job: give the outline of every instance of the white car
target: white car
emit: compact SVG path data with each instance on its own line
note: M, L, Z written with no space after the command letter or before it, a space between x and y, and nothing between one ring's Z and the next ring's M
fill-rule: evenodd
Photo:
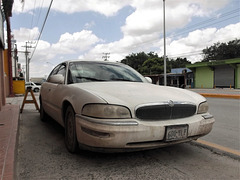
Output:
M25 82L25 88L30 87L31 87L34 92L39 92L41 88L41 86L37 85L33 82Z
M124 64L99 61L67 61L60 64L53 69L45 83L43 83L40 92L40 116L43 121L50 116L65 128L65 144L69 152L73 153L77 151L78 147L91 150L100 151L132 151L162 147L194 140L209 133L212 129L215 120L212 115L208 113L208 105L206 99L198 94L187 90L171 87L155 85L151 84L148 80L133 69Z

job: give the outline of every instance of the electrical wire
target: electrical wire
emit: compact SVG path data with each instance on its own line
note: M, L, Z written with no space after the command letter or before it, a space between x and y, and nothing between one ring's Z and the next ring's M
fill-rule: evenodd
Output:
M29 59L29 63L30 62L35 52L39 41L42 34L44 28L49 14L53 1L54 0L51 0L47 13L45 17L44 23L43 23L39 36L37 40L36 45L34 48L33 53L32 51L31 58Z
M195 51L197 52L191 52L179 54L169 55L168 54L168 58L172 58L175 59L173 58L183 57L187 57L192 56L205 54L201 51Z
M237 15L224 19L223 20L211 23L212 24L204 25L205 24L206 24L210 22L209 20L203 21L199 23L196 24L200 24L198 26L201 24L203 25L199 27L202 28L210 27L212 25L221 23L228 20L238 17L240 16L238 15ZM180 35L188 33L192 30L197 29L197 27L193 28L195 29L191 28L188 28L186 27L184 32L182 32L172 35L167 35L167 37L171 37L171 38L180 36ZM153 39L155 40L150 40L140 43L139 43L133 47L137 47L136 48L142 45L149 44L157 43L160 40ZM239 11L237 10L240 10L240 7L239 9L236 9L235 8L234 13ZM210 20L212 21L213 19L217 19L215 18L211 18ZM226 14L230 13L228 12L229 13L224 13ZM190 26L188 27L193 27L191 26ZM230 12L232 12L231 10ZM220 19L219 17L218 19Z
M42 12L44 0L42 0L41 6L40 6L38 14L37 20L35 24L35 26L38 26L39 20ZM34 35L32 35L32 37L27 40L30 42L34 41L33 38L34 40ZM33 24L33 18L32 18L32 19L31 30L34 25ZM34 16L35 13L34 13L33 13L32 17ZM34 12L36 11L34 9ZM35 8L35 4L34 7ZM36 3L36 0L35 1Z
M216 24L229 20L240 16L239 15L240 8L238 8L231 11L225 13L218 17L208 19L208 20L193 24L184 28L179 31L179 33L175 34L169 37L172 37L170 38L176 37L180 35L185 34L195 29L200 28L205 28L210 26ZM32 53L30 60L31 60L34 54L41 36L43 30L49 13L50 11L53 0L51 0L51 2L49 6L48 11L47 13L42 27L38 38L37 41L36 45ZM142 45L151 43L152 44L157 42L159 40L148 40L150 41L146 41L135 46L136 47L138 47ZM192 55L203 54L199 52L200 53L192 52L187 52L189 53L178 54L181 56L187 55L188 56L192 54ZM230 16L232 17L225 18L225 17L235 14L236 13L238 13L238 15ZM221 21L219 21L215 22L213 21L219 20ZM40 14L38 17L38 21L40 16ZM226 19L220 20L223 18L224 18ZM174 57L176 56L177 57L175 54ZM42 4L43 6L43 3Z
M32 28L34 16L36 8L36 0L34 2L34 6L32 15L31 24L30 28Z
M196 27L198 27L204 24L207 24L220 19L221 18L223 18L227 16L232 15L236 13L238 13L238 17L239 16L240 8L236 8L238 9L235 9L231 11L227 12L223 14L218 17L211 18L207 20L203 21L193 24L181 29L180 31L183 31L191 29L196 29Z
M36 27L38 25L40 17L42 12L42 8L43 6L44 0L42 0L41 9L40 7L40 12L39 12L36 24Z
M167 36L172 38L177 37L183 34L189 33L189 32L194 30L194 29L210 27L210 26L221 23L225 21L227 21L234 18L239 17L239 14L240 8L238 8L231 11L225 13L218 17L212 18L209 19L198 23L196 23L190 26L186 27L179 31L179 33L173 35L169 35ZM144 43L139 43L133 47L140 47L140 46L145 44L149 44L158 43L156 42L160 40L151 40L143 42ZM194 52L191 54L193 52L188 52L187 54L186 52L186 56L196 55L200 55L204 53L199 52L199 53ZM170 57L178 57L177 55L173 55ZM183 54L185 53L181 54L180 53L180 57L185 55ZM226 17L232 15L234 15L230 17L226 18ZM225 18L226 19L220 20L223 18ZM235 15L233 14L237 13L237 15ZM213 22L217 20L219 21L215 22Z
M211 25L213 25L218 24L225 21L238 17L239 17L239 15L235 15L235 16L230 17L220 21L212 23L210 25L207 25L203 26L203 25L199 28L205 28L210 26ZM175 34L172 36L170 37L176 37L180 35L185 34L189 32L189 30L188 30L185 32ZM197 29L197 27L195 28L192 30Z

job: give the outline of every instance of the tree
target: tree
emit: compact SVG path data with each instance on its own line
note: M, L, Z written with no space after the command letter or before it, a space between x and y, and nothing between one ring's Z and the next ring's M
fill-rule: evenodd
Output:
M170 69L175 68L185 68L187 64L191 64L192 63L185 58L180 58L179 56L176 60L172 59L167 62L167 67L168 65Z
M150 52L147 54L143 52L142 52L135 54L133 53L125 58L121 62L130 66L139 72L144 75L159 74L165 73L164 72L164 59L163 57L159 57L157 53L151 52ZM166 58L167 66L167 73L169 73L170 72L172 68L182 68L186 67L186 64L190 64L192 63L185 58L178 58L175 60Z
M147 60L149 56L145 53L143 52L139 52L141 53L133 53L130 55L125 57L125 59L124 59L120 62L126 64L130 66L136 70L139 71L142 66L143 63L145 63L143 62Z
M211 46L204 49L203 48L204 59L201 61L207 62L211 60L220 60L236 58L240 57L240 39L234 39L236 40L230 41L227 43L222 43L218 42Z
M148 59L143 63L142 67L141 67L139 72L142 74L147 75L155 74L159 74L163 73L164 69L163 65L164 61L163 63L163 58L156 57L152 57Z

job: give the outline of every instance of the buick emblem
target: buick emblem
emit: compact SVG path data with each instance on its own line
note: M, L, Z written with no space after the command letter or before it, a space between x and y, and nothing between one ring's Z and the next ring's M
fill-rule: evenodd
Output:
M174 102L171 100L169 100L168 103L169 106L172 107L174 106Z

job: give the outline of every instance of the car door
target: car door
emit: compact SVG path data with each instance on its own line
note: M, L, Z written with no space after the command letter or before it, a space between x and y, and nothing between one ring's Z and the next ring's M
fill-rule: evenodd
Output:
M44 108L45 112L51 116L54 119L60 123L61 123L61 101L63 97L59 97L56 95L62 94L58 92L61 92L63 87L64 86L66 85L62 84L54 83L49 80L51 78L48 78L47 82L42 87L41 91L44 96L42 98L44 102ZM53 75L57 75L59 74L63 76L64 77L64 81L65 83L66 71L66 64L64 63L56 67L52 72L49 77Z

